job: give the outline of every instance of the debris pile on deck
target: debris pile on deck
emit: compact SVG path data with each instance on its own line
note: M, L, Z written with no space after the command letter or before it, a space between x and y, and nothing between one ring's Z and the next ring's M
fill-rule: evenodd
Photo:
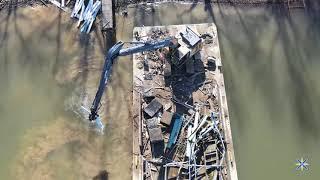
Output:
M218 83L221 72L221 64L219 51L214 50L218 43L213 40L217 40L215 31L210 28L205 29L201 28L201 34L198 33L196 26L178 26L172 32L160 27L153 27L136 28L134 36L137 41L146 41L154 39L162 39L169 36L174 36L178 41L178 46L174 48L166 48L156 51L142 53L134 56L134 92L140 95L136 100L140 106L140 119L141 123L140 131L137 135L141 136L140 151L143 161L142 165L143 179L167 179L174 178L183 179L208 178L216 180L221 179L230 179L230 175L228 175L226 157L226 142L224 133L222 109L219 103L220 92Z

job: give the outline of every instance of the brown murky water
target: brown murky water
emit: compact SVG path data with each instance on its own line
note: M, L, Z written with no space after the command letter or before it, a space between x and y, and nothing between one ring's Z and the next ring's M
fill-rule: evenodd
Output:
M131 57L120 58L116 64L104 104L107 108L103 120L108 123L106 133L102 136L88 130L85 123L71 113L66 113L64 104L78 102L77 96L74 92L87 92L89 96L84 101L85 105L89 105L97 84L103 59L104 47L103 39L99 33L92 32L90 37L81 37L68 16L59 13L56 8L41 8L37 9L20 9L14 13L2 12L0 18L0 115L1 119L0 136L1 147L0 151L1 179L88 179L104 169L110 171L110 179L130 179L131 147L131 132L129 117L129 98L132 81ZM320 147L319 132L320 87L319 74L320 64L318 60L320 56L320 31L319 18L299 10L294 12L289 16L276 6L244 8L237 8L230 6L217 6L164 4L159 6L129 8L129 17L117 16L117 40L131 41L133 26L213 22L217 24L223 61L236 155L239 179L247 180L288 179L292 180L299 179L313 180L319 179L320 174L317 170L320 165L319 151ZM306 172L295 172L295 160L301 157L309 158L310 170Z
M79 31L67 15L59 12L55 7L51 8L30 8L1 12L0 37L0 57L1 61L0 70L1 87L0 99L1 103L0 107L1 123L0 130L1 136L0 163L1 167L0 174L1 179L90 179L100 171L107 169L110 173L110 179L130 179L130 162L131 140L130 135L128 105L123 105L118 102L126 102L124 94L130 93L130 86L111 85L108 92L109 99L104 103L115 102L117 109L109 108L108 116L104 116L104 122L108 121L108 126L104 135L100 135L88 129L86 123L67 110L71 105L79 105L90 106L99 78L104 57L104 40L98 29L87 36L80 35ZM129 78L123 78L119 81L130 81ZM83 100L79 95L87 94ZM117 176L124 170L123 176Z

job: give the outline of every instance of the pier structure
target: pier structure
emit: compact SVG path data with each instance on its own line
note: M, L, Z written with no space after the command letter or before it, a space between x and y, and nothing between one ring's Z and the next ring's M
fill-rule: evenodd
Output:
M114 13L113 10L113 0L101 0L102 2L102 10L101 8L102 16L102 30L106 30L114 28L113 25L114 25L113 18Z
M66 7L66 5L65 0L47 0L50 2L54 5L56 6L62 10L66 12L70 10Z
M78 20L78 24L77 22L78 28L82 23L80 30L82 32L84 32L89 33L97 16L101 9L101 21L102 30L109 30L114 28L114 23L113 0L88 0L86 3L85 0L76 0L76 1L72 10L68 8L66 2L65 4L65 0L50 0L48 1L59 8L64 11L70 13L72 18L77 18Z

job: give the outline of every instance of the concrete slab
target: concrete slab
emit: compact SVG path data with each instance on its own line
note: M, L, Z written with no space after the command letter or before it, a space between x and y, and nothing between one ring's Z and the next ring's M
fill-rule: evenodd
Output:
M168 126L170 126L173 115L173 113L166 111L165 110L160 121L163 125Z

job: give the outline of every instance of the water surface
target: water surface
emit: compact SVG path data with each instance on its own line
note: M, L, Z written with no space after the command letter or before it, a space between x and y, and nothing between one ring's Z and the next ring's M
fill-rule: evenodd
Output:
M88 36L80 36L78 30L68 16L61 13L55 8L20 9L11 12L3 11L0 16L0 115L1 119L0 134L1 147L0 152L0 179L89 179L105 168L110 174L110 179L130 179L131 151L130 99L129 97L132 84L132 65L130 57L121 57L115 65L110 85L103 102L105 109L102 113L107 126L107 132L102 136L88 130L84 122L66 110L64 104L79 102L78 93L87 97L80 99L85 105L89 106L98 83L105 47L104 40L98 30L93 32ZM320 32L319 19L301 11L292 12L290 16L277 6L251 7L215 6L166 4L159 6L140 6L128 9L129 17L117 16L117 26L116 35L118 40L131 41L133 26L215 22L217 26L224 69L239 178L244 180L285 179L306 179L310 180L319 179L320 173L316 171L320 164L319 152L320 146L319 133L320 83L318 79L320 66ZM310 171L303 173L295 172L295 158L309 157Z

